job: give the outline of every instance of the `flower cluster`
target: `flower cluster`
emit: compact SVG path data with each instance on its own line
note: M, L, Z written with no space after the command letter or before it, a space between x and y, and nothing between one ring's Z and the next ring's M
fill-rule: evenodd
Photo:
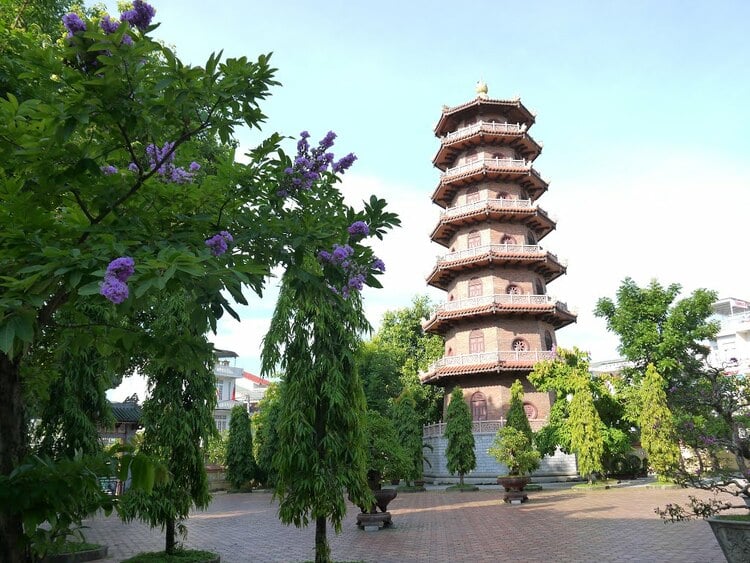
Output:
M222 231L208 239L205 240L205 244L211 251L214 256L219 256L224 254L228 249L228 242L233 242L233 236L227 231Z
M62 17L62 21L64 26L68 32L68 37L72 37L75 33L80 32L86 31L86 26L85 22L81 19L79 15L71 12Z
M155 8L142 0L134 0L132 9L124 12L121 15L121 19L128 22L132 26L138 28L140 31L145 32L149 26L156 13Z
M103 174L108 176L113 175L118 173L118 169L114 166L110 165L105 165L100 168Z
M115 304L120 304L128 298L129 294L129 290L126 282L134 272L134 260L130 257L120 257L110 262L107 268L104 279L100 288L100 294Z
M369 266L364 267L356 262L354 258L354 250L349 244L341 245L335 244L331 252L323 250L318 253L318 260L322 263L331 265L340 268L343 272L345 282L339 287L329 284L330 289L335 293L340 295L346 299L350 296L352 291L361 291L366 281L366 275L371 271L377 271L381 272L385 271L385 265L382 260L376 257Z
M184 184L193 180L195 173L202 167L196 162L192 162L186 171L183 167L178 167L174 165L174 161L175 151L173 142L167 142L160 148L154 144L149 144L146 148L146 154L151 170L155 169L164 181L180 184ZM128 167L132 172L138 172L139 168L135 162L131 162Z
M369 227L366 222L360 221L356 221L348 227L348 234L356 236L367 236L369 233Z
M287 167L284 171L286 178L282 183L282 188L278 191L278 195L283 197L300 190L310 190L314 182L320 179L329 166L334 173L342 173L348 169L356 159L355 155L351 153L334 163L334 154L328 151L333 146L336 134L330 130L316 147L311 149L308 140L310 134L306 131L302 131L297 146L297 154L291 167Z

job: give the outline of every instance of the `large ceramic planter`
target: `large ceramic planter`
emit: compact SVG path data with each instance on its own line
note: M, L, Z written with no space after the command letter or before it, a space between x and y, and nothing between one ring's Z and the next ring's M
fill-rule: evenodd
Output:
M750 559L750 520L735 520L718 517L709 517L708 521L728 563L747 563Z
M530 477L526 476L505 476L497 478L497 483L503 487L506 492L503 498L504 502L516 504L528 501L528 497L523 488L530 482Z
M49 555L41 559L37 559L38 563L80 563L102 559L106 557L108 553L108 546L99 546L99 547L89 550L53 555Z

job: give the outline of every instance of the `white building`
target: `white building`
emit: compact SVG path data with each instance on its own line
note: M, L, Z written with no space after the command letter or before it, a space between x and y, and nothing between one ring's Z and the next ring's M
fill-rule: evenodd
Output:
M720 323L720 328L715 340L710 342L711 350L709 357L709 362L712 366L723 369L728 375L741 375L750 376L750 302L733 298L725 298L717 301L712 305L714 313L711 319Z
M235 361L238 356L235 352L223 350L216 350L217 363L214 368L216 383L217 404L214 413L214 420L218 431L228 430L232 408L237 405L242 405L250 412L254 411L262 398L270 382L231 364Z

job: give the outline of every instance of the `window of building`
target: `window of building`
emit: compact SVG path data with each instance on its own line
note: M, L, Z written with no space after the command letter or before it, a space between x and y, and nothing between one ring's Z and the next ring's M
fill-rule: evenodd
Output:
M513 351L525 351L529 350L529 346L527 342L521 338L517 338L513 340L511 347Z
M227 415L214 415L214 419L216 427L219 432L228 430L228 419Z
M514 284L509 284L506 289L506 293L512 295L518 295L522 294L522 290L519 286Z
M501 239L501 244L506 244L515 245L516 241L514 237L510 235L504 235Z
M537 243L537 239L535 235L532 231L529 231L527 235L528 244L532 245L536 245Z
M538 412L535 406L531 403L525 402L523 405L524 411L528 419L533 420L537 418Z
M471 401L472 419L478 421L487 420L487 402L485 397L483 393L479 392L475 392L471 397Z
M537 278L534 283L535 287L536 294L539 295L544 295L544 285L541 279Z
M467 248L476 248L481 246L481 234L477 231L473 231L468 234Z
M472 187L467 190L466 195L466 203L468 204L475 203L480 201L480 195L478 187Z
M469 351L471 354L484 352L484 337L483 330L475 329L470 332L469 337Z
M217 400L223 400L224 394L224 381L217 381L216 384L216 392Z
M476 277L469 280L468 289L468 297L478 297L483 295L483 287L482 280Z
M511 197L509 193L507 192L499 192L497 195L497 199L511 199Z

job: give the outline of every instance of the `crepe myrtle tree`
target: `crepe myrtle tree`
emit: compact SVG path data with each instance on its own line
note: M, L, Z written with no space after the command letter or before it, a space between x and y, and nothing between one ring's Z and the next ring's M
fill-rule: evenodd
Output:
M400 222L395 215L385 211L385 202L372 196L359 212L345 205L342 194L324 167L328 162L334 171L353 162L354 156L334 162L328 150L334 139L328 134L314 149L309 146L307 133L302 133L293 165L286 168L287 181L279 191L281 196L299 195L294 211L301 228L317 226L317 232L326 233L315 242L298 246L282 277L279 297L262 350L262 373L283 372L283 382L280 389L276 452L272 464L276 472L275 496L279 499L279 514L282 522L300 527L315 521L315 561L330 561L330 550L327 538L327 521L339 532L346 509L345 490L357 506L371 506L372 498L366 483L367 460L363 429L366 401L357 367L361 335L371 329L362 309L361 291L364 286L381 287L375 276L384 271L385 266L366 243L369 237L381 238L386 231ZM325 213L313 213L315 206L325 207Z
M276 83L268 56L223 59L213 53L201 68L183 64L171 50L152 38L154 8L138 0L118 17L65 14L58 41L17 26L0 28L0 43L4 54L0 66L6 88L0 95L0 403L0 475L9 475L27 455L26 375L33 370L40 344L55 345L50 339L66 312L79 310L79 306L97 299L129 323L103 334L98 346L113 353L136 356L133 348L140 338L130 327L151 330L139 321L153 311L154 296L186 291L191 296L190 323L215 329L217 320L225 312L237 317L231 301L245 304L244 288L260 293L272 266L300 263L300 255L331 242L331 224L325 217L349 212L340 199L328 200L312 188L323 180L331 184L355 160L352 154L336 160L327 150L312 165L288 158L281 148L282 137L274 134L248 153L247 164L234 161L234 131L239 126L258 127L265 118L259 105ZM0 561L24 561L22 517L0 509ZM86 339L93 326L80 326L77 335ZM350 226L367 216L351 213ZM344 283L359 285L356 273ZM371 233L384 227L373 224ZM370 255L373 268L380 264Z

